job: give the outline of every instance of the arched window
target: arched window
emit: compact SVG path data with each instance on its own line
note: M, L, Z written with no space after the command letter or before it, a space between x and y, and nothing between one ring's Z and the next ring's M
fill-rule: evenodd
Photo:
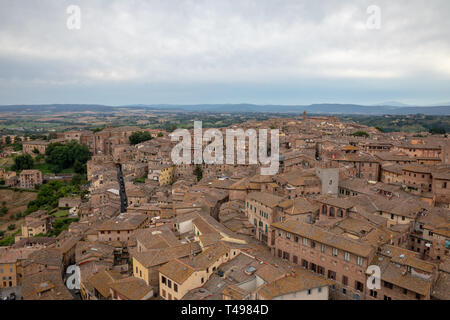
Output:
M324 205L322 207L322 214L327 214L327 207L328 206Z
M334 217L335 215L335 209L336 208L332 207L330 209L330 214L329 215L330 217Z
M339 209L338 213L338 217L343 217L343 210L341 209Z

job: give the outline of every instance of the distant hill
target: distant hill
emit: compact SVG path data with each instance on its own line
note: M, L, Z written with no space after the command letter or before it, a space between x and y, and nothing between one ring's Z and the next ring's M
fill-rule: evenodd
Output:
M53 104L49 105L6 105L0 106L0 112L16 112L20 113L35 112L47 113L52 112L84 112L88 111L101 112L109 112L114 111L115 107L109 106L100 105L70 104Z
M295 106L283 105L265 105L243 104L217 104L213 105L206 104L202 105L152 105L146 106L150 109L161 110L177 110L202 112L258 112L291 113L301 113L306 110L308 113L329 114L350 114L381 115L388 114L397 115L417 114L434 115L450 115L450 106L426 107L411 107L381 106L368 106L349 104L324 104L302 105Z
M167 111L200 112L228 113L247 112L282 113L301 113L306 110L308 113L336 115L350 114L373 115L383 115L387 114L394 115L422 114L427 115L450 115L450 105L446 106L432 106L428 107L418 106L393 106L389 105L375 106L367 106L352 104L323 104L301 105L266 105L244 104L209 104L187 105L145 105L141 104L122 106L117 107L113 106L97 105L63 104L56 104L52 105L10 105L0 106L0 112L34 113L71 112L83 112L87 111L100 112L112 112L120 108L140 109L145 108L149 110Z

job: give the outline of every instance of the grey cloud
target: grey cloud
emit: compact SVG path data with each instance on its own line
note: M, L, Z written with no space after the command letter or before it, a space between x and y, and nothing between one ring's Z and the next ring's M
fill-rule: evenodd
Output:
M30 95L27 100L33 102L39 87L48 95L48 100L59 96L61 91L73 92L73 98L79 92L97 102L105 96L94 93L111 88L123 87L125 91L118 101L125 101L126 92L147 100L134 102L152 103L152 97L158 97L159 102L182 103L197 96L196 102L203 102L201 92L205 85L216 84L216 95L207 99L219 100L238 92L229 102L260 101L262 97L273 102L300 102L306 96L319 101L334 97L348 101L360 96L355 90L368 91L366 100L378 99L380 91L391 95L380 100L400 98L407 100L447 99L444 92L435 90L450 82L450 22L447 17L450 7L448 0L416 1L349 1L249 0L245 1L168 0L164 1L74 0L0 0L0 91L5 92L12 91L0 103L20 103L24 96L13 92L22 86ZM71 4L80 5L82 12L82 28L76 32L66 29L66 7ZM367 6L377 4L382 12L382 26L380 30L366 30ZM151 97L136 89L146 85L156 89ZM301 97L297 93L306 82L309 91ZM412 89L422 93L422 98L406 95ZM272 86L273 97L261 93ZM398 90L383 87L383 83L394 85ZM182 90L169 95L170 88ZM190 94L180 88L190 87ZM39 94L39 102L46 98Z

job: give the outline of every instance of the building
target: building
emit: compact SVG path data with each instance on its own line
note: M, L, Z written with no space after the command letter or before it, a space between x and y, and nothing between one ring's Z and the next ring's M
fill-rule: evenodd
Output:
M133 277L127 277L129 278L120 279L113 282L109 284L110 290L110 294L113 300L148 300L154 297L154 291L152 287L148 286L143 280Z
M327 231L317 226L303 223L293 220L289 220L284 222L277 222L273 224L271 229L269 243L273 254L280 258L294 263L336 282L338 291L345 296L356 300L364 299L368 292L366 285L366 270L376 253L376 248L361 241Z
M101 225L97 227L98 237L98 241L118 241L125 242L129 241L132 235L139 229L143 228L147 225L149 221L149 217L146 215L131 215L123 213L117 217L103 222Z
M210 247L196 256L184 259L174 259L159 268L159 288L160 296L166 300L180 300L191 290L203 286L208 280L218 269L221 265L235 258L240 254L240 250L231 247L221 242L217 243L219 244Z
M48 146L51 143L48 141L39 140L35 140L31 141L23 142L22 147L22 149L23 153L32 155L37 153L38 151L38 154L44 155Z
M39 210L25 217L25 222L22 226L21 231L22 229L22 238L30 238L39 235L44 235L48 233L51 229L53 217L47 214L47 211L43 210Z
M170 164L156 164L152 162L149 162L148 173L148 179L151 180L159 182L159 185L162 186L172 184L174 181L174 166Z
M36 249L28 248L7 248L3 251L0 251L0 289L3 288L15 287L21 284L23 279L22 262L25 259Z
M43 181L42 174L42 172L38 170L24 170L20 173L19 178L19 182L20 188L29 189L33 189L37 186L42 185Z
M307 271L299 269L294 275L290 275L266 284L259 288L256 294L256 300L329 300L329 287L335 283L325 279L316 275L308 273Z
M279 221L276 208L284 198L269 193L259 192L254 192L247 195L245 202L246 202L246 215L249 222L253 225L255 229L254 234L256 238L264 243L267 243L269 228L273 222Z

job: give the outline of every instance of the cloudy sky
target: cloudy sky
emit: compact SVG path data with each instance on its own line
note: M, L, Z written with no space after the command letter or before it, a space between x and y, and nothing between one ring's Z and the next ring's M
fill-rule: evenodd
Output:
M255 103L264 104L303 104L327 102L373 104L388 101L425 105L450 101L450 1L446 0L309 0L4 0L0 0L0 104L83 103L92 103L116 105L135 104ZM78 5L81 11L81 29L70 30L66 21L73 16L66 11L70 5ZM368 28L367 21L373 22L373 11L366 12L371 4L380 7L380 29Z

